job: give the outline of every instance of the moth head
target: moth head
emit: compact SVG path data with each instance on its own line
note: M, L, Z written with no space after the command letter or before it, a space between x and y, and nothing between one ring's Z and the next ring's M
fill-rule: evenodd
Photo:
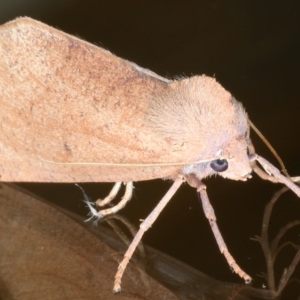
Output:
M209 162L209 166L211 169L212 174L217 174L225 178L236 180L240 180L244 181L251 177L252 168L250 162L248 152L248 140L243 137L238 138L231 141L226 145L225 150L221 152L224 153L221 157Z
M197 178L201 179L207 177L214 175L219 175L225 178L244 181L251 177L252 168L248 153L248 139L244 137L238 137L238 138L231 140L219 150L215 152L214 159L209 159L205 161L189 165L184 168L184 174L195 174Z
M200 179L214 175L219 175L225 178L244 181L251 177L252 168L249 158L249 141L252 146L249 136L249 131L250 129L247 115L242 105L231 96L230 97L222 101L215 100L217 107L213 109L216 110L210 119L207 120L207 123L214 124L205 131L207 135L205 139L209 142L209 146L205 147L208 150L203 152L197 163L186 167L184 171L187 175L193 173ZM219 122L214 122L215 119Z
M294 179L289 176L282 161L273 148L249 119L242 105L228 92L212 78L201 76L197 76L175 83L179 85L179 92L173 99L171 112L176 112L176 116L180 116L177 120L174 127L176 131L189 147L186 157L191 158L193 163L186 165L181 171L183 175L194 175L198 180L214 175L219 175L225 178L244 181L251 177L252 170L263 179L271 181L284 183L300 197L300 188L293 183ZM255 131L258 136L262 139L277 159L281 166L281 170L287 176L283 176L280 171L266 160L255 153L255 150L249 137L250 127ZM186 176L187 179L192 176Z
M196 162L187 165L179 171L186 175L193 174L200 179L218 174L223 177L235 180L245 180L250 177L251 169L250 161L248 155L248 145L247 140L249 136L249 126L248 117L241 103L239 102L214 79L203 75L175 81L168 85L162 93L149 102L149 125L157 132L167 140L172 142L172 146L177 145L171 151L174 162Z

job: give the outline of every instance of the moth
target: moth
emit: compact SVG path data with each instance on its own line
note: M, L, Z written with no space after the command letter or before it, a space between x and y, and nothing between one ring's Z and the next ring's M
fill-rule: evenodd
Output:
M140 224L140 228L118 267L113 292L120 292L123 272L143 234L152 224L184 181L199 191L205 213L209 221L220 249L235 272L248 282L252 279L237 264L229 252L217 226L215 214L208 198L202 179L217 174L225 178L244 181L251 177L252 170L264 179L284 183L300 197L300 189L290 178L282 175L280 171L263 158L256 154L250 138L250 121L242 105L214 79L203 75L175 80L166 79L133 63L120 58L105 50L29 18L20 18L0 26L0 154L0 181L61 182L116 182L110 194L103 200L96 201L99 207L109 203L117 194L122 183L127 184L123 199L115 207L98 211L89 203L93 215L100 217L116 212L130 200L134 181L149 180L159 178L169 179L174 182L168 191L148 217Z

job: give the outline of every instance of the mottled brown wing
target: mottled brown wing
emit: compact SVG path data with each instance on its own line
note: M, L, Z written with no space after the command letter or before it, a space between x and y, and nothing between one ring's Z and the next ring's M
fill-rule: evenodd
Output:
M46 162L70 163L141 164L167 162L174 159L168 155L172 150L172 142L164 138L144 121L148 112L148 103L167 89L170 81L123 59L118 58L109 52L29 18L21 18L0 27L0 171L0 181L29 181L72 182L106 181L137 181L170 176L178 171L178 167L122 167L94 165L63 165Z

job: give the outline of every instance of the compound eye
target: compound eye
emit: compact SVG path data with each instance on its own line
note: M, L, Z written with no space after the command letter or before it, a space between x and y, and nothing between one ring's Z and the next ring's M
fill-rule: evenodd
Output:
M214 161L212 161L210 165L213 170L217 172L223 172L227 170L228 168L228 164L227 160L223 159L218 159Z

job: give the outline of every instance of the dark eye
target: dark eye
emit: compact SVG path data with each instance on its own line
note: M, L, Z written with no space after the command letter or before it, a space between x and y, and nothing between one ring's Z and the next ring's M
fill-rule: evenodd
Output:
M222 172L228 169L228 164L227 160L223 159L218 159L214 161L213 160L210 165L213 170L217 172Z

